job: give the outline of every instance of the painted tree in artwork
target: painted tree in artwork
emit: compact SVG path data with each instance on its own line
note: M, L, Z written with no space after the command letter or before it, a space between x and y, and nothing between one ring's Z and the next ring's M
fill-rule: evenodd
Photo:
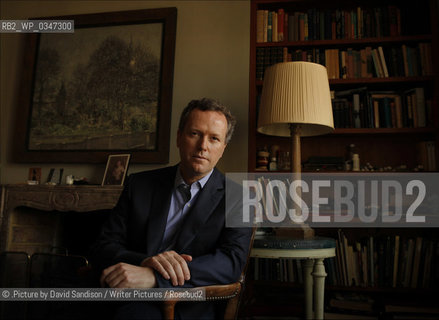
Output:
M32 122L32 127L44 127L51 120L52 110L52 105L56 97L59 87L60 56L57 51L49 48L45 48L39 53L37 69L35 77L35 82L33 99Z
M158 60L145 49L138 45L134 45L114 36L108 36L92 54L85 68L81 67L76 71L76 78L87 85L79 85L75 97L79 98L77 107L86 113L91 125L100 126L104 123L109 123L112 127L123 131L127 130L132 116L132 110L137 108L145 110L151 102L157 102L157 98L159 74L159 67Z
M108 145L108 142L99 142L89 147L90 138L105 139L114 135L124 136L117 143L118 148L140 146L147 148L155 148L154 135L157 130L158 104L160 66L159 59L144 43L111 35L102 38L95 48L66 73L65 62L69 59L64 51L62 55L47 43L40 51L36 70L30 138L29 143L30 149L35 148L97 148L101 145ZM61 61L61 55L65 61Z

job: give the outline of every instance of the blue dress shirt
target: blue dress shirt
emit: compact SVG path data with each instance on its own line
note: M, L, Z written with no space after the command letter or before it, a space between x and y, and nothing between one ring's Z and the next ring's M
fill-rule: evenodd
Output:
M185 217L192 206L194 205L199 192L207 182L213 171L212 169L206 176L191 184L190 187L191 197L189 201L185 203L184 197L178 189L179 185L183 184L187 185L182 177L180 173L180 168L178 168L175 179L173 191L171 197L171 201L167 219L166 227L160 251L166 251L172 249L178 236L178 231Z

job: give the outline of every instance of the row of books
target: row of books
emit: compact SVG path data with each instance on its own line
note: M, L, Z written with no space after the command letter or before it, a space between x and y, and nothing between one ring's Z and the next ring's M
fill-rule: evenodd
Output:
M434 298L424 300L420 297L413 299L408 303L392 297L377 298L373 297L369 294L362 294L355 292L337 292L334 294L330 294L327 309L329 313L325 313L325 319L348 319L352 320L357 319L367 320L389 319L439 319L439 309L434 302Z
M373 298L368 295L361 294L354 292L345 292L343 293L337 292L330 295L329 300L328 307L328 311L335 312L356 312L353 314L349 314L349 319L357 319L353 316L357 313L361 314L362 316L367 315L371 315L375 314L379 312L376 307L376 302Z
M402 24L401 19L401 12L399 8L393 5L384 7L368 8L358 7L351 10L340 9L328 10L321 10L312 8L302 12L286 12L282 8L276 11L262 10L257 10L256 33L258 43L269 42L296 41L319 40L352 39L370 38L392 36L398 36L402 34L401 28Z
M402 300L398 301L389 299L391 302L382 304L371 297L367 295L354 293L348 294L337 294L335 297L330 299L325 314L325 319L334 319L338 320L343 319L355 320L356 319L367 320L390 319L394 320L399 319L435 320L439 318L439 309L436 305L432 306L428 300L424 302L419 302L422 298L413 299L409 305Z
M336 257L326 262L328 277L326 282L330 285L374 287L432 288L437 286L439 282L439 241L420 236L413 238L396 235L377 237L370 236L362 241L349 241L341 230L339 231L336 250Z
M352 48L342 49L331 49L313 48L308 50L283 47L258 47L256 50L256 80L262 80L266 68L276 63L294 61L305 61L318 63L326 66L329 79L344 79L361 78L384 77L401 77L424 76L433 75L433 70L431 48L431 43L419 43L415 46L409 46L405 44L399 46L385 47L379 46L375 48L368 46L358 50Z
M334 124L336 128L414 128L431 126L433 117L432 103L430 99L426 99L425 95L424 88L418 87L403 91L370 91L365 87L351 90L339 91L332 91L332 104L333 108Z
M358 50L353 50L351 47L346 50L334 49L329 49L325 50L325 64L328 70L328 76L330 79L363 78L377 77L381 78L386 77L402 77L425 76L432 75L433 71L431 51L431 43L419 43L416 47L411 47L404 44L398 47L389 47L383 48L381 45L376 48L368 47Z
M290 259L286 258L275 259L261 258L253 258L254 276L254 280L268 281L272 281L289 282L303 284L303 271L302 267L301 260Z
M423 237L405 238L398 235L376 238L371 236L361 241L349 241L340 230L336 245L336 257L324 260L327 276L326 281L327 285L336 286L389 287L422 288L433 288L439 284L439 241L434 241ZM254 280L289 282L303 284L303 267L300 260L284 258L277 259L253 258L253 264Z

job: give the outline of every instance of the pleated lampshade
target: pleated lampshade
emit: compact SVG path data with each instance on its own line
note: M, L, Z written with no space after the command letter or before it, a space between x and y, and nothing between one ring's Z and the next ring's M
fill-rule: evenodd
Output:
M290 137L291 133L290 128L290 124L295 124L300 125L300 136L312 136L325 134L330 132L334 129L332 109L329 85L326 67L319 64L308 62L286 62L276 64L266 69L264 79L258 119L258 132L269 135Z

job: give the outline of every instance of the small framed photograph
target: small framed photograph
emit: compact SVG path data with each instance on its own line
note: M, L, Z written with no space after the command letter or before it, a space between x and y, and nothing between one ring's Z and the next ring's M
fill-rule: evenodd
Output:
M51 168L48 176L46 184L53 185L57 185L61 184L62 180L63 173L64 169L62 168L58 169L54 168Z
M107 185L123 185L126 174L128 167L131 154L119 154L117 155L109 155L102 183L102 186Z
M30 169L29 167L28 180L28 184L40 184L41 182L41 168L31 167Z

